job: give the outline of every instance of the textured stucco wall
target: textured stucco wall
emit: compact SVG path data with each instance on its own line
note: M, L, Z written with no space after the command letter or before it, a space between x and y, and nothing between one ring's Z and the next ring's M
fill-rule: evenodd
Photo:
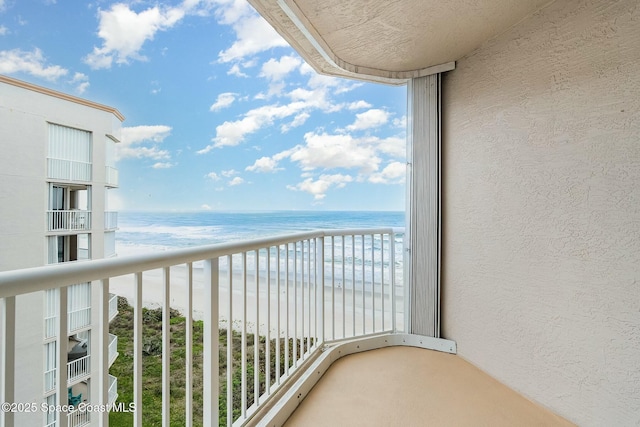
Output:
M457 69L444 76L443 85L443 336L457 341L460 355L521 393L582 426L640 425L640 1L556 1L457 63Z

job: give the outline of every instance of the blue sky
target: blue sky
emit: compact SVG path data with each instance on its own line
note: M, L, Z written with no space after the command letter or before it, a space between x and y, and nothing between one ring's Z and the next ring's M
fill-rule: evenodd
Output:
M112 106L126 117L118 153L121 187L115 192L110 207L122 210L276 210L304 209L319 210L404 210L405 186L406 88L371 84L317 75L244 0L126 1L0 0L0 73Z

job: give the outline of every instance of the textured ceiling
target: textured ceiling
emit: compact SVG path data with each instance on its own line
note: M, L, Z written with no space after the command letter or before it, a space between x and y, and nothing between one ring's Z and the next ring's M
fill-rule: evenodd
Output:
M316 70L330 74L348 76L392 83L394 79L406 79L452 68L453 62L472 52L488 40L498 35L550 2L549 0L294 0L249 0L254 6Z

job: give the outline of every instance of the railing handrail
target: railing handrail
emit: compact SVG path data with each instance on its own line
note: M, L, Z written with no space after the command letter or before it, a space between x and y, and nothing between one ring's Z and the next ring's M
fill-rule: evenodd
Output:
M80 263L62 263L30 268L0 272L0 299L23 294L66 286L72 283L88 282L176 265L184 264L196 260L214 259L229 255L272 247L295 242L325 237L369 234L395 234L397 229L387 227L383 228L356 228L352 229L316 230L235 242L231 242L170 250L158 253L137 254L128 256L85 261Z

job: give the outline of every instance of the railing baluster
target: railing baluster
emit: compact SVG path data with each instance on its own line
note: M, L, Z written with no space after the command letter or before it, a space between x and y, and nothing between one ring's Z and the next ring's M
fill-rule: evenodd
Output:
M209 427L218 425L219 413L219 404L218 400L219 392L219 282L219 258L205 260L204 265L204 326L203 349L203 425Z
M285 326L285 375L288 376L289 374L289 325L289 312L290 310L289 299L289 244L288 242L286 245L285 259L286 257L285 274Z
M271 382L271 364L270 351L271 329L271 257L271 248L270 246L266 248L266 255L267 295L267 311L266 315L267 321L265 345L265 387L266 395L269 396L271 392L270 388Z
M98 403L105 405L108 403L109 395L109 352L108 348L109 336L109 286L110 278L104 278L99 283L98 314L99 321L97 330L98 332L99 351L92 352L97 358L98 370L99 374L98 381L99 390L98 395ZM98 417L98 426L107 427L109 423L109 412L105 411L92 414L86 414L88 418ZM63 312L61 308L61 313L66 312L66 306Z
M187 301L185 325L185 339L186 343L185 360L185 426L190 427L193 425L193 262L186 263Z
M375 304L375 246L375 234L370 234L371 242L371 289L372 311L372 332L376 333L376 327Z
M255 314L256 322L254 332L254 403L257 407L259 406L260 384L259 376L260 370L259 344L260 324L260 315L259 309L260 305L259 303L260 299L259 288L260 275L259 268L259 250L255 250L255 277L254 275L255 282Z
M227 380L227 426L232 426L233 422L233 374L234 370L233 365L233 259L232 255L227 255L228 273L228 311L227 334L227 349L226 362L227 370L226 374Z
M355 235L351 234L352 252L352 283L351 287L352 293L352 336L356 337L356 275L355 250L356 244L355 239Z
M320 345L323 345L326 339L325 334L325 323L324 319L325 315L325 283L324 260L324 253L325 247L324 236L319 237L320 243L320 261L318 267L320 271L320 285L321 289L320 302L320 323L321 331L320 335L321 341Z
M134 360L133 364L134 380L134 402L136 410L133 415L134 427L142 427L142 387L143 383L142 378L142 316L142 283L143 276L142 272L135 273L134 320Z
M242 292L243 298L242 321L241 350L241 412L242 418L246 417L247 401L247 321L247 259L246 252L242 252L242 285L243 283Z
M298 247L298 242L294 242L293 245L294 250L293 255L293 312L293 341L292 345L293 357L293 366L295 369L298 365L298 357L297 350L298 344L297 340L298 338L297 327L298 321L297 314L298 302L297 298L298 276L298 264L297 266L298 259L297 255Z
M362 333L366 335L366 313L365 288L365 284L366 280L365 273L366 268L365 261L365 235L363 234L361 235L362 259L361 257L362 263Z
M163 336L162 349L162 427L170 427L170 267L164 267L162 271L163 283L162 338Z
M381 233L380 236L381 248L380 252L381 274L381 318L382 328L383 332L386 328L385 321L385 291L384 293L385 285L385 278L384 271L385 273L384 262L384 234Z
M307 301L307 322L308 326L307 343L307 352L310 356L311 352L311 304L312 296L311 292L312 274L312 261L311 263L312 256L312 252L311 241L310 238L307 242L308 250L307 263L307 273L308 277L307 284L307 292L308 296Z
M390 271L391 293L391 305L392 327L392 332L395 333L397 332L396 316L396 303L395 280L395 236L393 232L389 233L390 249Z
M276 322L276 381L277 385L280 385L281 370L280 369L280 362L281 358L280 353L280 341L281 331L280 327L281 309L281 258L280 253L281 247L279 244L276 248L277 276L277 304L276 311L277 309Z
M301 302L301 317L300 315L301 323L300 346L300 357L303 361L305 358L305 351L304 347L305 337L305 323L304 319L305 313L305 291L304 293L305 285L305 243L304 239L301 243Z
M345 251L345 238L344 234L341 238L342 245L341 252L342 274L341 278L342 286L341 284L342 290L342 338L346 338L346 298L345 291L346 293L345 264L346 260Z
M4 379L0 385L0 403L5 402L15 402L15 358L16 306L16 296L0 298L0 325L2 328L0 338L0 377ZM7 427L14 427L14 412L0 411L0 425Z
M332 340L336 340L335 333L335 237L331 235L331 314L332 336Z

